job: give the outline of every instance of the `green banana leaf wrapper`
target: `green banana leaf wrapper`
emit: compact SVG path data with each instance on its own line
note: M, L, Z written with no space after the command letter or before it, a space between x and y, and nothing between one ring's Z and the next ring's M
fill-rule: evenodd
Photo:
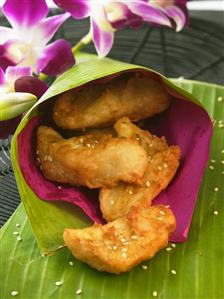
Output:
M173 181L153 202L153 204L163 203L170 206L177 218L177 229L171 237L171 241L178 242L184 242L187 238L197 196L201 181L209 156L210 142L213 130L212 123L206 111L193 95L175 85L169 80L157 72L141 66L133 65L105 58L101 59L94 55L82 53L78 55L76 65L58 78L22 120L14 136L12 143L12 161L18 187L27 215L37 242L42 254L47 255L52 254L64 246L63 233L65 227L79 228L88 226L95 222L103 222L99 208L97 191L89 190L85 188L77 188L60 184L60 190L57 183L47 181L40 172L36 162L35 146L36 132L39 125L48 123L45 111L49 111L56 96L70 89L83 88L89 84L104 84L112 79L125 73L140 73L145 76L158 80L172 96L172 102L170 107L167 111L148 122L145 128L159 136L165 136L169 145L179 145L182 153L181 164Z

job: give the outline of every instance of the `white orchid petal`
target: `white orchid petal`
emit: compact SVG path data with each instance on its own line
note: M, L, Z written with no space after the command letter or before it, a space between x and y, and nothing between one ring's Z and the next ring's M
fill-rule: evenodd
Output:
M15 66L11 67L11 66L7 68L5 72L5 78L8 84L13 86L16 80L21 77L26 76L32 76L32 68L30 67L21 67Z

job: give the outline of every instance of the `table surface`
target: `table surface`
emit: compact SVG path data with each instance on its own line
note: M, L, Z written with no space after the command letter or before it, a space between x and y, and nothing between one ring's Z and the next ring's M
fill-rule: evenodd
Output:
M224 40L223 36L224 24L224 17L223 12L202 12L198 11L191 13L191 18L189 27L177 34L172 29L162 28L153 28L146 25L137 31L128 29L123 30L117 33L114 46L109 56L112 58L137 64L152 68L160 72L169 77L182 77L189 79L211 82L224 85L224 51ZM0 225L3 225L13 212L18 205L20 200L10 160L10 147L11 135L8 139L0 140ZM56 35L55 38L64 37L71 41L73 45L87 32L89 27L88 20L83 20L78 22L73 20L68 20ZM85 48L89 52L95 52L92 45ZM1 26L7 22L1 18Z

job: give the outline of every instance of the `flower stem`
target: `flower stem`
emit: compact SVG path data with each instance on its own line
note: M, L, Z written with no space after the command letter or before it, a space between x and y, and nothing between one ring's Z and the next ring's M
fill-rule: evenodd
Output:
M40 73L38 77L38 79L41 79L39 80L45 81L48 77L49 76L43 73Z
M84 47L85 46L89 44L90 42L91 44L92 39L92 35L90 31L89 33L84 36L75 46L73 46L72 50L73 54L74 54Z

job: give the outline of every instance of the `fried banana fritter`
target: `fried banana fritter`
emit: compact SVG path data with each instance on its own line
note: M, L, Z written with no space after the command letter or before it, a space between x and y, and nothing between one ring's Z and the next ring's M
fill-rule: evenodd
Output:
M131 184L121 182L116 186L112 188L101 188L99 198L100 206L104 219L111 221L126 215L129 210L132 206L137 206L142 205L146 202L150 203L162 190L164 190L173 178L179 165L180 154L180 150L178 146L168 146L164 137L160 138L154 135L150 134L150 132L142 130L135 125L127 118L121 118L114 126L119 136L131 139L137 139L140 144L144 147L148 155L148 162L146 170L143 177L144 186L138 186Z
M86 263L100 271L105 271L117 274L128 271L135 266L143 261L151 258L161 249L167 246L170 234L175 230L176 224L175 218L171 210L162 205L154 206L151 207L147 205L142 207L132 207L128 213L127 217L123 217L116 220L105 225L95 224L91 227L83 229L65 229L64 234L64 240L66 244L76 258Z
M51 128L44 126L38 127L37 138L37 146L38 160L40 163L41 169L45 177L50 180L62 183L68 183L72 185L80 185L92 188L111 187L116 185L118 181L122 181L139 184L142 184L142 178L147 166L147 154L145 150L137 141L120 138L113 138L110 134L98 137L89 135L67 139L63 139L58 133Z
M134 122L153 116L166 110L170 104L171 98L161 83L153 79L140 76L128 78L121 77L114 79L110 82L103 85L94 85L86 86L82 91L68 91L58 96L53 111L53 119L58 126L67 129L77 129L91 127L100 127L114 124L120 117L127 116Z

